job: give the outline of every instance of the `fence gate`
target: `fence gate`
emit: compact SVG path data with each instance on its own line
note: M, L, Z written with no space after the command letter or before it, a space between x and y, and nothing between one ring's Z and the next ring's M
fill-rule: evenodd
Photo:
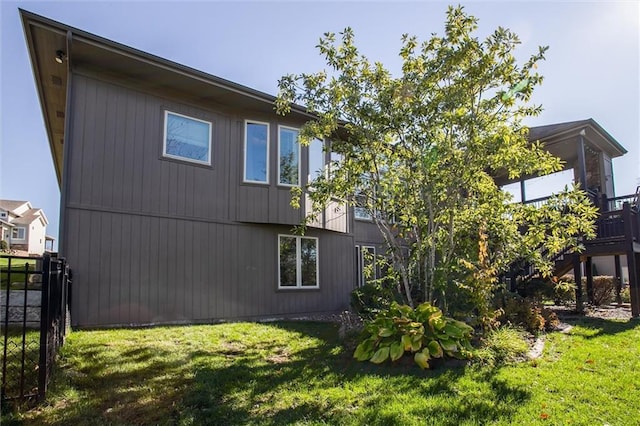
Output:
M0 256L0 303L2 375L1 380L0 400L3 411L15 405L32 405L44 399L57 352L64 341L68 323L67 319L70 296L71 272L64 259L58 259L46 253L43 257Z

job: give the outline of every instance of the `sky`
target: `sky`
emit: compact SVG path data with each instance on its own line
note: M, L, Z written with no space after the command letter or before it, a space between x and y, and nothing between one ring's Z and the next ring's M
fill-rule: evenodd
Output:
M0 199L30 200L34 206L43 208L50 222L47 233L57 238L59 215L59 192L18 8L32 12L97 35L273 95L277 93L277 79L288 73L316 72L326 67L315 47L324 32L340 32L348 26L354 29L357 47L372 61L380 61L396 74L400 67L399 51L403 32L425 40L434 32L442 34L447 2L359 1L342 2L294 1L227 2L209 1L190 2L150 1L72 2L0 1ZM522 62L536 52L538 46L550 46L545 61L537 68L546 79L534 93L533 101L545 108L541 115L526 121L531 126L593 118L630 152L613 161L616 195L632 194L640 183L640 1L584 1L475 1L462 3L467 11L479 19L477 35L483 38L501 25L519 34L522 43L516 55ZM527 198L548 195L549 190L564 185L563 178L547 177L527 184Z

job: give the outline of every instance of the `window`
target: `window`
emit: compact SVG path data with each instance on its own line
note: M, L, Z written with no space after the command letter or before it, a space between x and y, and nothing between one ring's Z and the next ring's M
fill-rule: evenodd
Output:
M296 129L280 126L279 129L279 148L278 181L280 185L294 186L299 185L299 155L300 147L298 139L298 130Z
M318 273L318 261L317 238L283 235L279 235L279 288L319 288Z
M324 173L324 158L323 141L319 139L315 138L310 142L308 149L309 167L308 183L312 182Z
M23 227L14 227L12 231L12 239L17 240L23 240L25 239L25 235L26 229Z
M246 121L245 126L244 177L244 182L263 183L268 183L269 167L268 155L269 149L269 123Z
M356 204L354 207L354 218L358 220L368 221L372 221L373 218L368 209L365 207L366 203L366 196L362 193L356 194Z
M211 140L212 126L210 122L205 121L189 117L176 113L165 111L164 141L163 156L173 158L184 160L196 163L210 165L211 163Z
M358 287L362 286L377 278L377 271L376 262L375 247L371 246L362 246L356 245L355 249L356 279L356 283Z

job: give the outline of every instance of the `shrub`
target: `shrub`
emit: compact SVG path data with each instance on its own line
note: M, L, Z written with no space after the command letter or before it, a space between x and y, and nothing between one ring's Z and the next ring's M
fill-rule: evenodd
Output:
M545 321L544 327L546 331L551 331L555 329L559 326L560 322L557 315L553 310L543 307L542 308L540 313Z
M377 281L376 282L368 283L352 291L351 296L351 307L361 317L367 319L372 319L380 312L388 309L394 301L398 300L397 293L389 283Z
M616 279L611 276L594 276L593 279L593 305L598 306L609 304L614 300L616 283ZM586 278L584 280L586 283Z
M497 302L498 308L502 311L497 320L503 325L508 324L521 327L532 334L537 334L544 330L550 331L554 329L559 323L558 319L554 312L542 306L540 303L513 293L506 293L501 295Z
M423 303L415 308L393 302L389 308L378 313L373 320L366 323L362 340L354 352L354 358L360 361L368 360L374 363L379 364L388 360L397 361L407 353L412 353L416 364L422 368L429 368L429 359L448 357L463 359L470 357L471 351L470 339L473 332L473 328L462 322L443 316L442 311L427 302Z
M3 240L0 240L0 251L7 251L9 247L7 241Z
M523 330L507 325L488 332L480 341L480 348L474 351L474 362L483 365L493 366L507 362L511 362L523 359L529 351L529 342L526 334Z
M554 277L551 279L533 279L526 283L518 293L527 298L533 299L539 302L552 301L557 305L566 304L573 302L575 297L575 284L572 276L566 275L560 278Z
M631 286L627 285L622 289L621 294L621 299L622 303L629 303L631 302L630 297L630 287Z
M612 276L593 276L593 304L596 306L606 305L614 301L615 297L616 279ZM569 275L562 276L561 280L571 284L573 287L575 284L575 280L573 276ZM586 301L587 296L586 277L582 277L582 291Z

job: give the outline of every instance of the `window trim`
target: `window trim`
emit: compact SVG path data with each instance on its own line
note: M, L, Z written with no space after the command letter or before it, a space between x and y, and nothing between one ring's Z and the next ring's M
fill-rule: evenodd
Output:
M278 141L277 164L278 169L277 178L277 185L284 187L296 187L301 185L301 146L299 141L299 137L300 129L294 127L282 125L278 125ZM292 130L296 131L298 135L297 146L297 159L298 165L297 183L295 184L281 183L281 168L280 164L281 150L281 130L283 129Z
M269 185L270 179L270 122L263 122L255 120L245 119L244 122L244 144L243 167L243 183L249 183L256 184ZM266 125L267 129L266 154L266 181L260 181L247 179L247 149L248 135L247 128L248 124Z
M372 250L373 258L374 258L373 277L368 279L373 280L378 279L378 272L376 263L377 257L377 251L375 246L373 245L356 244L355 247L357 251L356 256L357 256L356 263L356 287L361 287L367 284L367 278L364 273L365 271L365 259L364 252L370 249Z
M277 278L278 290L316 290L320 288L319 273L319 240L317 237L301 236L286 234L278 234L277 243L277 255L278 259L277 266ZM280 242L282 237L289 238L295 238L296 242L296 286L281 286L281 261ZM316 254L316 269L315 273L316 277L316 286L302 286L302 272L301 249L301 240L303 239L315 240Z
M14 241L18 241L16 240L22 241L26 240L27 232L27 228L25 227L14 227L13 229L12 227L11 240ZM18 230L22 230L22 237L13 237L13 232L16 231L20 231Z
M187 115L178 113L165 108L164 112L163 133L163 144L162 157L200 165L211 166L212 164L212 144L213 124L212 122ZM167 153L167 122L169 114L204 123L208 125L208 142L207 159L206 161L198 160L176 155L170 154Z

